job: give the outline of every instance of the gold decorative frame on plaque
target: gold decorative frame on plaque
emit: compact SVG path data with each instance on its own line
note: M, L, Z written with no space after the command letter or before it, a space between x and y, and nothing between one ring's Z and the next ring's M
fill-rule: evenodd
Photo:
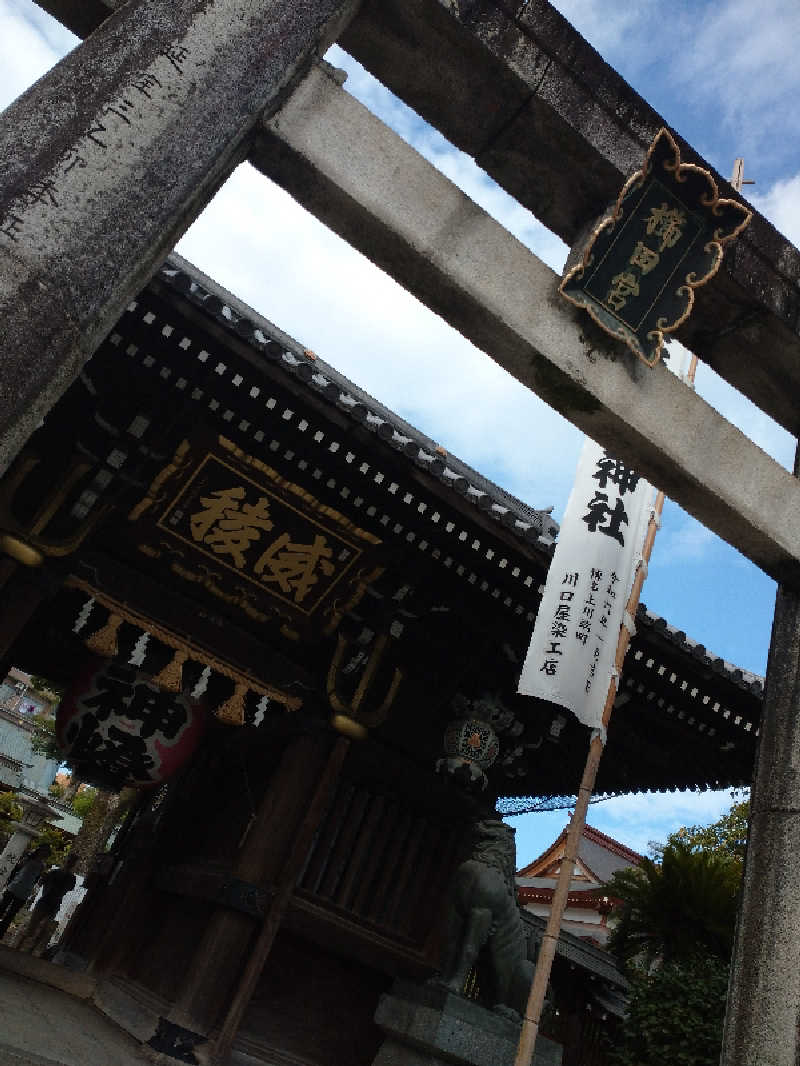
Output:
M693 308L695 290L711 281L721 266L724 246L742 232L751 220L752 212L736 200L721 198L712 173L696 164L682 163L678 144L667 129L662 128L651 143L641 168L626 181L613 207L592 230L585 244L572 250L559 291L568 301L584 309L605 332L624 341L646 365L653 367L661 355L665 334L674 332L687 320Z

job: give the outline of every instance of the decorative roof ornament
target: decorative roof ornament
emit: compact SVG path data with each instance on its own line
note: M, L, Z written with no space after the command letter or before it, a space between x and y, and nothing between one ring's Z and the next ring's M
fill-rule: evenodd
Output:
M620 339L646 364L652 368L661 356L665 336L684 323L692 311L695 290L712 279L721 265L724 245L741 233L751 221L752 212L736 200L720 198L718 187L711 173L698 165L682 163L678 145L668 130L662 127L650 146L641 169L627 180L612 208L592 227L587 241L580 241L573 247L559 291L572 303L585 309L604 331Z

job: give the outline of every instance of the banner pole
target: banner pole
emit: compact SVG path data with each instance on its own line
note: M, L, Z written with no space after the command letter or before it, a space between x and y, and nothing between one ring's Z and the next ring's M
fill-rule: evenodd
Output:
M540 948L524 1017L514 1066L531 1066L543 1007L579 846L605 742L605 737L618 689L618 679L631 638L635 618L664 504L664 493L658 491L642 548L642 558L637 568L626 607L626 617L620 630L615 658L615 669L610 681L602 716L602 728L593 732L574 811L569 824L563 857L548 919ZM693 354L684 380L690 387L694 386L697 358Z

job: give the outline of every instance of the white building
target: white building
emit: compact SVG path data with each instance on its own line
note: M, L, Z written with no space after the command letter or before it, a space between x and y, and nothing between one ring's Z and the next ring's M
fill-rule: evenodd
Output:
M587 824L583 830L571 879L567 905L562 924L562 929L604 948L609 935L608 918L611 908L610 900L595 891L608 882L617 870L638 865L643 856ZM564 857L567 829L565 828L553 844L534 861L517 872L516 879L519 900L524 909L545 919L549 916L554 892Z

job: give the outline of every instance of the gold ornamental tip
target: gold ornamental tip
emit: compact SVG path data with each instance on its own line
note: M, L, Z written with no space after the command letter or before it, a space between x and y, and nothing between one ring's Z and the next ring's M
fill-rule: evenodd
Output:
M37 567L43 564L43 556L41 552L21 539L10 534L3 534L0 538L0 550L10 557L26 567Z
M348 716L341 714L334 714L331 718L331 724L334 729L341 734L353 740L365 740L368 736L368 730L360 723Z

